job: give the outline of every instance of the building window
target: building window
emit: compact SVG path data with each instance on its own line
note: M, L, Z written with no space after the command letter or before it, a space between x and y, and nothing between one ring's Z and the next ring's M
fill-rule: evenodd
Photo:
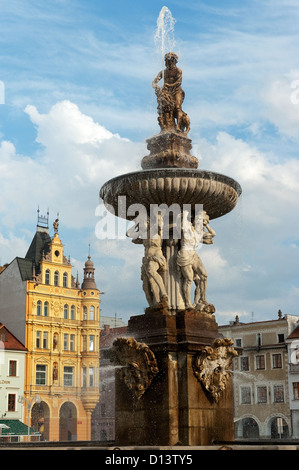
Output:
M16 402L16 395L14 394L8 394L8 410L9 412L13 412L17 410L15 408Z
M236 339L235 342L236 347L242 347L242 339Z
M94 335L90 335L89 338L89 351L93 351L95 350L94 345L95 347L94 342Z
M257 403L267 403L267 387L265 386L258 386L257 389Z
M56 271L54 273L54 286L58 286L59 284L59 273L60 272Z
M65 366L64 369L64 386L68 387L72 387L73 385L73 367Z
M49 314L49 303L47 300L44 304L44 316L46 316L46 318Z
M241 387L241 404L251 404L251 391L250 387Z
M282 368L282 358L281 354L273 354L272 357L272 367L275 368Z
M75 320L75 307L73 304L71 307L70 314L70 318L71 320Z
M48 349L48 332L43 332L43 349Z
M278 343L284 343L284 334L278 334Z
M46 385L46 366L44 365L36 365L36 384L39 385Z
M14 378L17 374L16 375L17 369L17 361L15 360L10 360L9 363L9 376L14 376Z
M299 382L293 382L293 400L299 400Z
M265 356L263 355L259 355L257 356L256 357L256 370L264 370L265 368Z
M36 334L36 348L41 348L41 331L37 331Z
M94 367L89 367L89 385L90 387L94 387Z
M39 317L41 315L41 311L42 303L39 299L37 302L37 310L36 312Z
M246 357L240 357L240 370L243 371L249 371L249 357L244 356Z
M64 334L64 350L68 350L68 334Z
M83 335L82 343L83 351L87 351L87 336L85 335Z
M75 349L75 336L76 335L72 334L70 336L70 351L74 351Z
M45 284L48 285L50 284L50 271L48 268L45 272Z
M64 319L68 319L68 306L66 303L64 306Z
M68 276L66 272L63 274L63 287L67 287Z
M274 403L284 403L284 389L283 385L274 385L273 389L274 399Z
M89 313L89 318L90 320L94 320L95 319L94 316L95 312L95 308L94 306L90 306Z

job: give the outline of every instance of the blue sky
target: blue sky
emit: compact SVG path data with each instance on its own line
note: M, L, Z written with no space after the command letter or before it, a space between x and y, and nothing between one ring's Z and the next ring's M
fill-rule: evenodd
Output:
M296 0L194 1L152 1L32 0L0 1L0 80L5 89L4 103L0 104L0 265L9 262L16 256L24 256L35 230L37 205L44 214L49 207L51 224L60 213L60 233L65 249L81 279L89 242L96 269L98 287L106 293L102 297L102 314L127 318L142 313L146 305L140 279L142 249L122 240L97 240L95 231L99 189L105 181L119 174L140 169L140 160L147 152L145 140L158 132L155 97L150 84L161 68L161 58L154 41L157 18L162 7L166 4L176 21L174 31L175 47L183 73L183 87L186 94L184 109L190 117L193 152L200 160L199 167L226 174L236 179L243 188L242 198L234 212L213 222L217 235L213 246L203 248L200 253L208 271L208 300L215 304L218 324L232 320L237 313L243 321L263 319L275 319L279 308L285 313L299 314L299 222L298 218L299 178L298 140L299 134L299 104L293 99L299 77L299 4Z

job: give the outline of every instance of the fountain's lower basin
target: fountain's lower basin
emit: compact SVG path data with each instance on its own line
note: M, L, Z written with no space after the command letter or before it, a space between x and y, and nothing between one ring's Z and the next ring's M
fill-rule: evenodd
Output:
M203 204L203 208L207 213L211 220L220 217L233 210L242 191L241 186L233 179L221 174L203 170L174 168L161 168L138 171L121 175L110 180L103 185L100 191L100 196L105 203L113 207L115 215L129 219L133 217L126 216L126 210L119 211L119 196L126 196L126 207L137 203L141 204L149 210L151 204L166 204L170 206L175 203L180 205L189 204L193 207L197 204Z

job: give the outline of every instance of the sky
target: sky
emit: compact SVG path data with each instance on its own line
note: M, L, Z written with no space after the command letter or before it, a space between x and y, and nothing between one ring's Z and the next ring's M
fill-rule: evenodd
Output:
M148 153L145 140L161 131L157 125L156 100L151 84L162 65L161 45L154 40L158 16L163 6L167 6L175 20L173 48L179 57L179 66L183 72L183 88L186 95L183 107L191 119L192 154L199 158L199 168L214 171L234 178L242 186L242 196L233 212L210 222L216 233L213 245L202 247L199 253L208 272L207 299L215 305L218 325L234 320L236 315L245 322L276 319L279 308L285 314L299 315L299 159L298 155L299 121L299 6L298 0L203 0L199 1L119 0L0 0L0 265L11 262L16 256L24 257L36 230L38 206L41 214L50 213L50 234L54 234L52 224L59 212L59 232L66 256L70 256L74 273L82 281L83 269L89 250L96 269L96 281L101 293L101 311L104 316L116 316L126 322L133 315L142 314L147 305L141 284L140 271L143 249L127 240L99 240L96 235L100 188L109 178L140 169L141 159Z

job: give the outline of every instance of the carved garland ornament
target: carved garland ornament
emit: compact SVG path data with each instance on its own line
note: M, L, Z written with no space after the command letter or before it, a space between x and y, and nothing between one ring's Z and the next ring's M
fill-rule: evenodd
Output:
M111 361L116 365L122 366L121 373L123 381L127 386L135 395L137 399L140 399L150 385L154 377L158 371L157 362L154 354L146 344L137 342L134 338L124 338L122 337L115 340L110 351L111 355Z
M202 346L201 351L194 357L193 364L193 371L195 376L209 395L212 401L218 402L222 393L226 387L227 381L231 374L230 368L231 366L233 357L237 356L238 352L232 347L233 341L230 339L226 338L224 339L215 339L211 345L212 346Z

